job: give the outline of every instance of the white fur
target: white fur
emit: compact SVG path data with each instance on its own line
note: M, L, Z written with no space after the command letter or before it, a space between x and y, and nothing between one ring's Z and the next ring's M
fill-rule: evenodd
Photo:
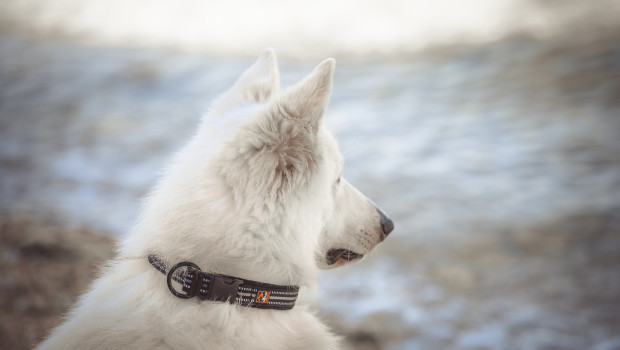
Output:
M217 302L178 299L166 287L165 277L148 263L147 255L156 254L168 262L192 261L205 271L230 275L263 282L314 288L318 268L329 268L323 257L330 248L346 248L365 255L381 239L381 225L374 205L341 178L342 162L336 142L323 125L322 121L329 99L335 62L329 59L320 64L307 78L281 93L275 55L269 48L239 79L230 90L217 99L194 137L176 156L160 181L148 198L135 228L120 245L118 257L105 268L102 275L82 297L67 319L37 349L337 349L338 341L310 311L302 297L291 311L259 310Z

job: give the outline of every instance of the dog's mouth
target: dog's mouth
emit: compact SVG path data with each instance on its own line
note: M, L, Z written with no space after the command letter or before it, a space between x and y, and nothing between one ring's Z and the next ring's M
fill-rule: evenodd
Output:
M364 256L354 252L350 250L344 249L332 249L326 254L326 258L328 265L334 265L337 263L344 263L360 259Z

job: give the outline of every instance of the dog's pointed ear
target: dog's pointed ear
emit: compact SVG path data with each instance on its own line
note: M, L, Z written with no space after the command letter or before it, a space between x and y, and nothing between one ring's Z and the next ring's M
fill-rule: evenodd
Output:
M266 48L255 63L251 66L241 75L230 89L219 97L215 102L213 108L215 110L221 112L247 102L267 102L271 97L279 92L279 75L276 56L272 49Z
M333 74L335 69L335 60L331 58L325 60L320 64L307 76L301 81L286 91L278 100L274 101L273 107L276 113L283 117L297 121L308 126L316 133L327 108L331 94Z
M262 102L266 101L275 93L279 90L279 74L277 65L277 61L275 53L271 48L266 48L255 63L245 71L235 83L232 89L236 92L241 95L242 99L249 101Z

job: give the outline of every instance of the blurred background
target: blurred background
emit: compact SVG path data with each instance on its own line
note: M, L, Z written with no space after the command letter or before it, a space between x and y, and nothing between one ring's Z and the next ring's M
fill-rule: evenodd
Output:
M339 140L346 160L345 177L386 211L396 223L396 231L362 262L321 274L315 302L323 319L347 339L349 349L620 349L620 0L469 0L260 1L138 0L1 0L0 5L0 261L0 349L27 349L38 343L94 277L99 263L113 256L113 242L128 231L136 217L142 200L171 154L189 138L213 97L227 89L267 45L278 53L283 86L296 82L327 56L337 58L334 91L325 121Z

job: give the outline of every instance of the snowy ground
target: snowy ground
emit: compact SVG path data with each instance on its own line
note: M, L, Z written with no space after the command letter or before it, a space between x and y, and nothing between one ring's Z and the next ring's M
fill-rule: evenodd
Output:
M338 61L332 98L326 121L339 140L346 159L345 176L383 208L396 222L396 231L364 262L322 274L317 302L328 321L343 332L368 338L387 349L620 349L620 42L615 37L596 40L555 41L509 40L489 45L386 59L361 58ZM25 213L34 217L52 217L71 226L79 225L119 235L126 231L136 216L140 201L171 153L187 140L212 98L228 87L253 60L159 49L80 45L58 40L36 40L4 32L0 37L0 212ZM296 81L318 64L283 59L280 66L283 85Z

